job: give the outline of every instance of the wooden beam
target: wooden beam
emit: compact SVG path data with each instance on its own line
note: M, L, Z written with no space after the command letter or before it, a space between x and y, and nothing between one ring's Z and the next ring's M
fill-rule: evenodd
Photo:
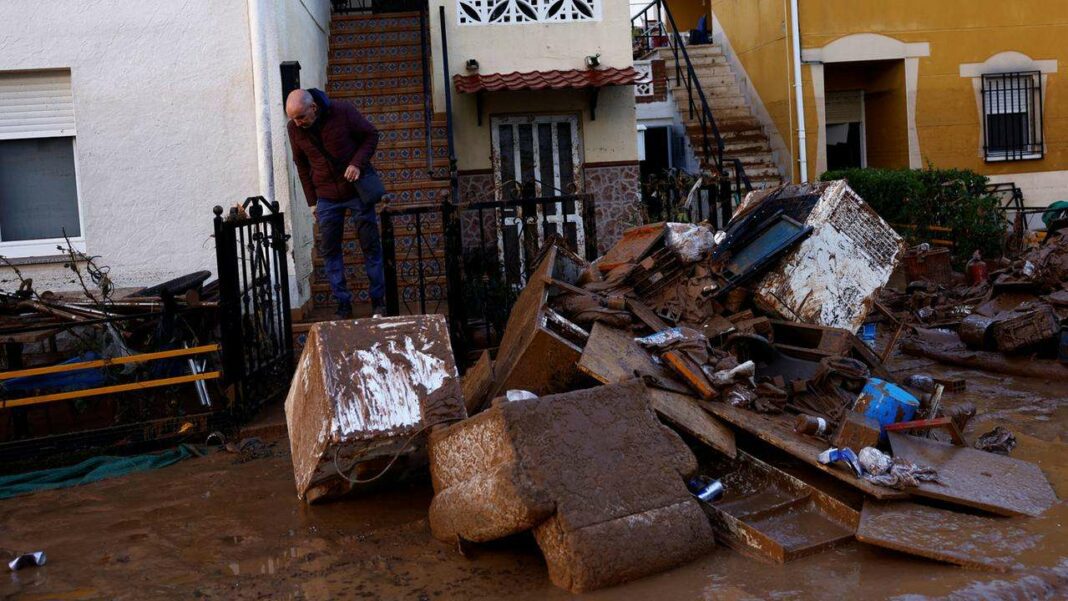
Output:
M218 351L219 344L212 344L201 346L112 358L75 363L55 365L51 366L25 369L0 373L0 381L15 378L42 375L87 369L142 362L154 360L194 355Z
M200 380L217 379L221 376L221 372L216 371L162 379L137 382L90 389L72 391L24 398L8 401L0 401L0 409L39 404L63 400L153 388L192 382Z

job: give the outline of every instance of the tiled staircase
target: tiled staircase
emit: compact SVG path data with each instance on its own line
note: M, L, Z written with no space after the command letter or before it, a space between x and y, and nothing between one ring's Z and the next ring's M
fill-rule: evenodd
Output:
M781 185L783 179L775 162L769 140L759 121L754 115L720 46L714 45L687 46L688 54L725 144L725 157L740 159L753 187L757 189ZM673 95L686 126L687 137L703 169L711 170L711 157L703 156L700 139L701 129L696 116L691 120L688 109L689 103L685 86L674 86L674 77L676 62L671 48L661 48L658 55L664 60Z
M448 190L448 166L444 115L431 115L432 165L427 162L426 111L421 36L425 35L418 11L374 14L334 14L331 23L327 93L333 101L353 103L380 132L379 144L373 163L389 192L381 205L391 207L441 203ZM354 313L358 316L369 311L368 284L358 243L351 224L347 224L344 236L346 280L355 297ZM312 292L314 308L309 320L331 316L336 306L325 275L323 261L316 250L313 260ZM397 226L397 248L398 264L412 239L401 221Z

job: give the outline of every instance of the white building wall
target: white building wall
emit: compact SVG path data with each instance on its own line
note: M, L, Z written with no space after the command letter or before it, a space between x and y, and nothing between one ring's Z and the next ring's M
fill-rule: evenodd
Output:
M257 127L267 127L275 197L287 215L292 234L291 290L295 307L310 296L312 220L290 158L279 70L280 61L300 61L302 87L326 87L330 0L189 0L185 2L142 2L131 0L55 1L2 0L0 27L0 70L70 69L77 131L75 151L86 252L112 268L111 276L118 286L149 285L199 269L216 272L212 206L230 206L250 196L268 193L258 162L266 146L257 137ZM40 291L74 288L61 264L19 265ZM268 79L265 119L258 123L254 90L254 68L263 63ZM258 2L268 43L258 51L252 44L249 21L252 4Z
M120 286L147 285L199 269L215 270L211 207L235 202L258 191L251 95L251 76L246 4L244 0L193 0L186 2L143 2L108 0L88 3L76 0L4 0L0 22L0 70L70 69L77 129L76 158L86 251L112 267L111 278ZM23 267L39 290L70 288L61 265Z

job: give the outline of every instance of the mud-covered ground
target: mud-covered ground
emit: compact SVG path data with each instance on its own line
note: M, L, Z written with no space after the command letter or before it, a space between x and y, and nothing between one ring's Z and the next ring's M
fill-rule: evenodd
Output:
M565 599L572 595L549 584L541 555L529 536L476 547L468 559L430 536L426 513L432 494L428 483L417 483L327 505L308 507L296 499L285 441L281 441L272 456L245 461L237 454L219 453L161 470L79 487L0 501L0 558L18 552L46 550L48 565L0 576L0 597L15 599L401 599ZM1021 567L1005 573L980 572L918 559L855 542L783 565L769 565L745 558L723 547L703 559L670 572L583 596L588 599L901 599L950 597L956 599L1068 599L1068 538L1062 525L1068 518L1068 504L1061 502L1040 518L1019 522L1037 537L1021 556ZM1014 378L935 366L928 361L902 357L893 367L902 375L915 371L967 377L968 391L947 396L947 403L974 400L981 412L966 431L972 438L1001 423L1017 433L1020 443L1012 456L1039 462L1062 500L1068 495L1068 382Z

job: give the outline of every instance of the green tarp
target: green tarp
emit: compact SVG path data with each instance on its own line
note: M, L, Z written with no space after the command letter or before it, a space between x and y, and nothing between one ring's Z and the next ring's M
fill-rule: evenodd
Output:
M72 466L42 470L16 475L0 476L0 499L45 490L69 487L133 473L165 467L189 458L203 455L194 446L184 444L173 449L160 453L125 457L117 456L102 456L91 458Z

